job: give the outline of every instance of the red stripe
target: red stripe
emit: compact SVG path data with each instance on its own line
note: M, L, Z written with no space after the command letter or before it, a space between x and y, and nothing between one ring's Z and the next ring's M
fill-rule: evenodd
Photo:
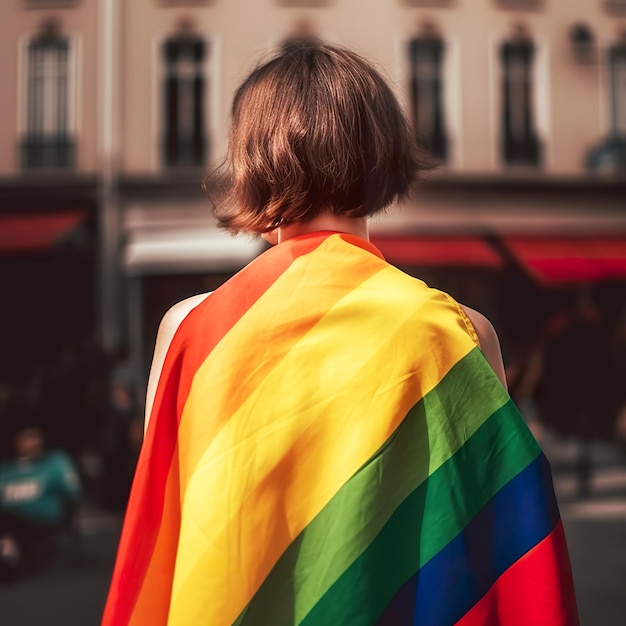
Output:
M458 621L456 626L539 626L579 626L572 574L562 522L559 522L550 534L503 573L486 594L462 619Z
M118 551L118 557L102 622L103 626L126 626L129 621L152 555L162 521L166 481L176 449L178 424L195 373L216 345L243 315L288 268L296 258L311 252L323 242L326 236L316 235L299 237L268 251L228 281L226 288L217 289L206 302L211 306L198 305L187 317L175 335L165 360L152 411L152 415L143 448L151 453L140 456ZM192 331L198 323L208 332L200 343ZM176 415L176 420L153 419L157 415ZM155 598L155 601L169 602L169 598ZM168 514L180 514L168 510Z

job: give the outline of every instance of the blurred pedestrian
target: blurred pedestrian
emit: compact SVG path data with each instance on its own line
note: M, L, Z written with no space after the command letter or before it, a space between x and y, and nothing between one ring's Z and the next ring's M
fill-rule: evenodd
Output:
M131 494L103 622L105 626L136 624L340 625L477 623L573 626L578 623L567 551L547 462L506 392L502 359L494 329L485 317L388 264L368 239L368 218L409 193L416 175L431 164L418 153L402 109L382 75L367 60L344 48L309 41L293 44L249 75L235 95L223 190L215 209L220 223L231 231L263 235L275 245L210 295L202 294L178 304L166 314L160 327L148 387L146 433Z
M143 419L137 414L117 414L112 413L110 417L111 422L107 434L107 443L102 452L103 466L102 503L104 508L116 512L124 512L127 504L131 486L143 438Z
M46 451L41 430L33 425L20 429L15 438L15 457L0 464L0 551L4 558L4 568L17 572L32 572L42 567L52 557L55 538L60 532L71 530L76 521L77 507L81 497L81 487L75 466L67 454L59 450Z
M85 400L88 383L89 373L81 357L78 337L64 340L55 357L44 372L41 388L40 399L44 430L47 435L49 444L55 448L61 448L71 455L75 463L79 465L81 455L85 447L86 435L89 425L85 412Z
M623 399L623 382L619 379L617 366L613 357L613 330L607 323L600 310L588 298L578 296L570 306L558 311L548 320L541 343L541 371L534 393L534 401L540 420L562 437L574 437L578 443L578 454L575 466L578 484L578 494L583 497L589 495L592 476L591 444L597 441L610 441L614 437L618 415Z

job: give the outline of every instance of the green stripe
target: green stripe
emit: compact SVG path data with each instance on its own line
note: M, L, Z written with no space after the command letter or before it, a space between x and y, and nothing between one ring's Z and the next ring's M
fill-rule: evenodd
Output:
M303 626L325 626L329 624L349 624L353 626L373 626L389 602L404 583L453 539L497 492L538 456L540 450L511 401L490 417L459 451L404 500L375 539L332 586L303 620L294 623Z
M291 625L302 620L322 596L373 540L383 527L393 512L412 491L456 452L479 427L508 400L508 396L485 361L481 352L476 348L454 366L434 390L415 406L394 434L361 470L347 483L289 547L235 624L257 624L270 618L273 626ZM375 504L365 501L369 494L369 498L376 498ZM481 391L468 394L469 389Z

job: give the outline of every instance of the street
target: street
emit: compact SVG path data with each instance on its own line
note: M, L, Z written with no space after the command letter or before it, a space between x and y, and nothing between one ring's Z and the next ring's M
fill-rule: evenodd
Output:
M591 446L593 468L590 493L586 498L579 498L574 468L579 448L575 441L562 441L542 432L540 437L545 452L552 464L555 484L570 550L582 626L623 626L626 622L626 462L614 447L598 444ZM111 573L121 521L120 517L87 508L81 518L81 534L83 543L79 560L73 555L62 557L51 571L17 583L0 587L0 625L9 626L98 626Z
M577 496L577 483L573 468L579 449L577 442L558 441L545 436L542 442L544 450L552 464L555 487L559 501L571 558L580 616L582 626L623 626L626 622L626 458L615 449L609 446L598 444L591 446L591 455L593 468L589 497L582 499Z
M5 626L95 626L99 623L113 566L121 522L120 517L88 509L81 514L80 525L82 545L78 556L73 546L62 544L59 557L48 571L12 584L0 585L0 625Z

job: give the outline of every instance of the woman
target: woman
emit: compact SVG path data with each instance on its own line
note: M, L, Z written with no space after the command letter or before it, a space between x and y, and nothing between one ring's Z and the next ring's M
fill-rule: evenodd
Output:
M346 49L310 42L292 46L253 72L235 94L224 184L215 215L229 231L260 234L276 244L212 294L196 296L173 307L160 326L148 390L146 438L138 466L103 624L254 624L573 624L577 623L567 551L545 459L506 393L502 362L495 332L487 319L388 264L368 239L368 218L407 194L419 171L429 164L415 149L405 117L385 80L366 60Z

